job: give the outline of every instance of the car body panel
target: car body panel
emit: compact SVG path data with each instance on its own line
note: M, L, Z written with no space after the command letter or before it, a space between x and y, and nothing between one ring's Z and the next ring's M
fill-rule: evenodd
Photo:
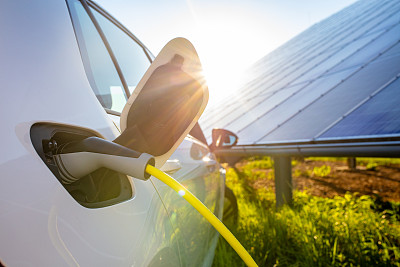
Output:
M0 78L4 95L1 99L2 123L2 130L0 162L0 197L1 208L0 217L1 261L7 265L46 266L79 265L125 265L136 262L143 263L150 260L163 245L156 242L169 242L164 237L170 223L160 223L163 210L162 204L152 184L135 180L135 198L111 207L93 210L82 207L70 196L40 159L33 146L28 133L35 122L54 122L92 128L108 139L114 139L119 133L94 95L86 77L67 7L65 1L29 1L17 2L9 1L1 4L1 35L9 37L2 40L0 55L2 59ZM159 228L162 224L166 229Z
M182 256L180 241L175 241L174 236L179 227L171 221L168 212L170 192L156 181L147 182L129 178L135 196L124 202L107 207L92 209L84 207L74 200L43 162L33 147L30 135L31 126L38 122L49 122L91 129L108 140L112 140L120 134L114 122L118 122L118 117L110 118L95 96L87 78L66 2L61 0L49 0L35 1L22 0L0 2L0 36L8 36L0 41L0 82L3 95L0 102L2 132L0 142L1 151L0 158L0 261L7 266L169 266L179 266ZM160 255L164 256L164 261L160 260ZM220 176L215 181L221 182Z

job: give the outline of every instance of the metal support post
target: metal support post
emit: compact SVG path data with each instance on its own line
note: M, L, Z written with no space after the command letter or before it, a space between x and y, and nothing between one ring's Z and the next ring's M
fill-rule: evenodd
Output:
M292 185L291 162L291 158L287 156L278 156L274 158L275 180L276 205L279 208L285 204L292 204L292 189L293 189Z
M347 162L349 170L356 170L357 162L355 157L349 157L348 159L347 157Z

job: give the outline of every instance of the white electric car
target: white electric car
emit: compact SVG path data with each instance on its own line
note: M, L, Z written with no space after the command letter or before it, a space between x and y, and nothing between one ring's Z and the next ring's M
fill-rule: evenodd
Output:
M18 1L0 1L0 84L1 88L0 181L0 263L8 266L211 266L219 234L182 197L154 178L140 180L116 166L134 150L140 155L149 154L155 158L153 164L172 175L196 195L212 211L221 219L224 194L224 171L216 161L196 123L207 102L207 90L196 71L199 66L197 55L189 42L179 38L170 42L155 59L150 52L136 37L103 9L90 0L22 0ZM197 91L189 92L186 87L177 91L176 80L181 74L197 85ZM93 171L88 169L91 164L88 159L94 152L110 159ZM65 155L74 159L74 169L70 167ZM87 139L97 141L86 146ZM166 91L161 94L155 88ZM195 137L188 135L190 130Z

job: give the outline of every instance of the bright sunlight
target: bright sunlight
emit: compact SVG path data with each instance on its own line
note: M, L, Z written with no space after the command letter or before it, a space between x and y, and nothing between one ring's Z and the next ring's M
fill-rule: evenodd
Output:
M250 19L251 15L243 11L231 12L224 15L223 20L220 18L223 10L213 10L213 12L204 13L200 16L194 15L196 22L196 31L193 32L193 42L199 54L203 67L204 72L209 86L210 94L210 104L218 103L221 100L232 95L240 86L243 83L244 73L247 68L259 58L259 51L262 45L266 49L266 44L268 43L267 36L263 36L258 27L256 27L257 22ZM252 40L251 36L260 36L259 42L248 43ZM241 20L236 19L240 15Z

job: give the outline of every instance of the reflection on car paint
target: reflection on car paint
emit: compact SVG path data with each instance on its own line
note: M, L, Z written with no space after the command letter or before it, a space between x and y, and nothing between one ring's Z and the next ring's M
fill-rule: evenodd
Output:
M182 262L183 266L201 266L206 258L210 260L207 264L211 265L212 261L212 257L206 257L210 254L213 255L219 233L189 204L178 194L163 184L155 182L165 206L169 214L171 222L176 232L173 241L177 242L182 254ZM223 175L219 172L218 163L214 161L214 167L210 169L209 162L213 156L210 153L207 147L196 141L189 138L184 141L180 147L171 157L171 159L183 160L182 169L173 174L173 177L179 181L201 201L215 214L221 218L222 214L221 189L223 187L224 179ZM199 155L204 155L200 159Z

